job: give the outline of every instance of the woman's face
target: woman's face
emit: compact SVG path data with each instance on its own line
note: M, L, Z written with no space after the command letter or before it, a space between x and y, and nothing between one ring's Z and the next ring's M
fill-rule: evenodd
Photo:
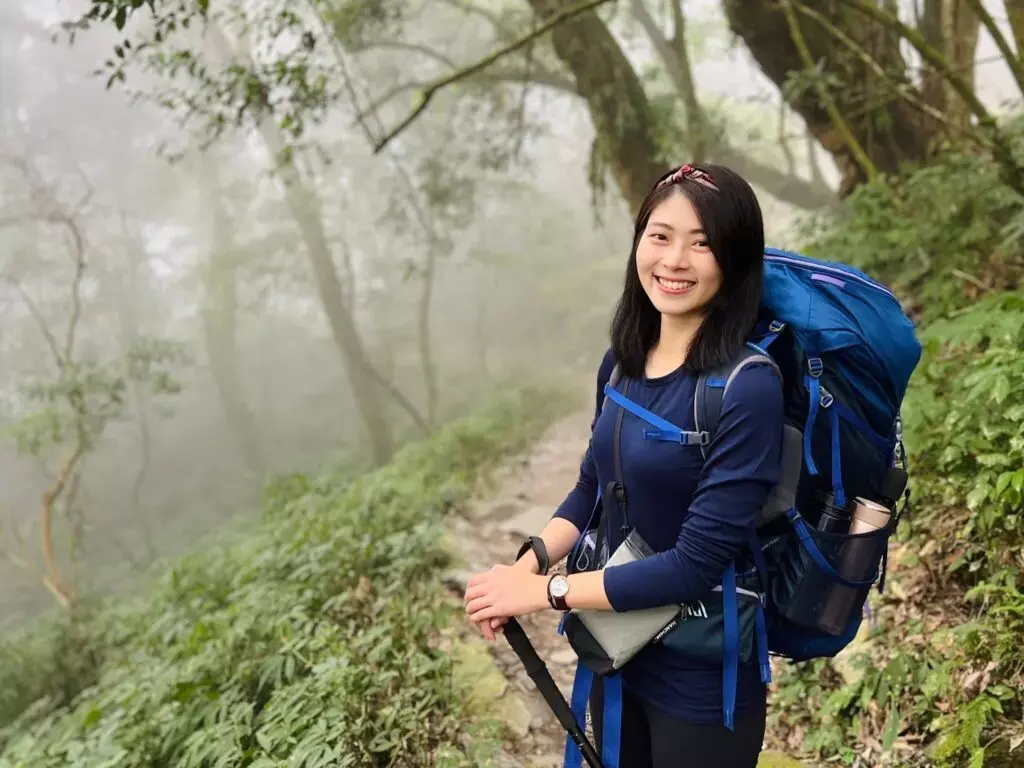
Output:
M702 314L722 285L722 275L719 265L709 247L696 211L688 199L680 191L676 191L653 209L637 247L636 260L639 279L651 301L662 314L671 315Z

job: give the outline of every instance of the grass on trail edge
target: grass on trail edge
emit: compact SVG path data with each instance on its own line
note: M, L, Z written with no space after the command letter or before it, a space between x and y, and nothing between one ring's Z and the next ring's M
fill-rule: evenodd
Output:
M475 718L463 710L466 693L441 635L456 617L438 576L449 563L442 535L445 513L468 499L488 471L529 446L571 404L565 391L548 389L501 394L472 415L443 428L423 442L406 446L389 465L364 475L289 475L269 490L259 530L244 539L181 559L144 599L111 601L75 621L73 635L42 626L0 640L0 768L96 767L203 768L246 766L253 768L315 768L321 766L478 766L480 758L463 726ZM54 679L26 700L26 681L35 679L25 662L44 660L48 654L61 657L49 665ZM69 669L80 676L77 693L60 704ZM23 706L15 711L11 696L21 693Z

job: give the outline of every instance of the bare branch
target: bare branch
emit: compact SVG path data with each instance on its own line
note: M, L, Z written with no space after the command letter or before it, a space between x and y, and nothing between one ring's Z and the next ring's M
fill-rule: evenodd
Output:
M21 171L27 180L34 200L40 204L40 209L27 214L21 219L58 225L64 228L70 238L69 252L74 270L71 287L72 311L68 321L63 350L59 347L56 337L46 322L39 308L18 282L10 277L5 277L6 281L17 290L36 322L54 355L58 368L62 369L73 357L76 334L82 311L81 287L86 267L86 252L85 239L76 219L94 195L94 188L82 170L78 170L86 189L81 199L68 211L61 205L52 189L40 177L33 165L26 158L9 155L7 160ZM0 226L17 223L14 216L0 221Z
M71 234L73 242L72 256L74 267L71 289L72 311L68 321L65 346L65 359L70 361L73 357L77 330L82 311L81 288L86 268L84 240L77 222L74 218L68 217L64 223Z
M459 66L448 56L424 44L397 40L373 40L362 42L355 46L348 46L353 53L364 53L372 49L402 51L419 54L436 61L451 70L458 70Z
M59 370L63 370L66 364L62 351L56 337L50 329L45 317L33 299L15 279L4 275L4 280L17 292L36 323L54 358Z
M477 72L476 77L486 82L534 83L565 91L575 93L575 86L570 79L559 73L551 70L535 61L531 61L529 70L522 70L515 68L501 69L495 68L485 72ZM461 66L445 54L424 44L393 40L372 40L363 42L351 49L355 53L363 53L374 49L385 50L399 50L422 55L443 65L449 70L459 71ZM422 87L427 88L431 82L425 82Z
M481 73L475 77L482 82L517 84L527 85L533 84L568 93L574 96L578 95L575 86L569 79L553 73L539 72L494 71ZM376 113L385 105L401 95L415 91L423 91L430 87L431 83L426 81L413 81L399 83L374 100L368 107L358 113L356 119L363 120Z
M378 153L391 141L404 130L426 109L434 95L440 90L458 81L476 74L498 60L544 34L557 25L577 15L594 9L610 0L586 0L554 15L544 23L529 33L472 64L467 67L437 80L421 93L418 103L413 111L375 145L374 152Z
M28 549L26 539L19 533L12 511L5 505L0 505L0 510L8 522L8 529L15 545L24 552ZM39 575L36 565L29 560L24 558L3 547L0 551L11 563L18 567L31 573L35 576Z

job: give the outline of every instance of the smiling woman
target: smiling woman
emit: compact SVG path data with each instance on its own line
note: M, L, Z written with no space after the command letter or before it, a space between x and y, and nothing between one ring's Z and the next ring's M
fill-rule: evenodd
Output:
M640 376L652 355L680 358L690 371L710 370L732 359L742 346L756 320L761 289L764 242L763 221L756 197L747 182L727 168L714 165L703 171L686 164L659 180L640 208L634 234L633 252L612 329L612 342L617 361L627 376Z
M611 328L611 344L599 368L592 434L578 480L539 537L514 566L499 566L469 579L466 597L468 615L491 640L508 616L544 610L626 613L693 602L705 619L710 605L724 606L724 580L751 568L750 542L757 514L780 477L783 412L782 384L770 360L752 361L735 371L724 394L715 436L707 441L664 440L631 410L635 406L690 435L698 435L694 406L698 376L737 362L757 318L762 286L764 239L761 211L751 187L728 168L682 166L661 178L644 200L637 217L622 292ZM596 680L590 700L597 740L607 767L665 768L679 765L682 754L690 765L755 768L763 739L766 710L765 673L747 642L742 660L727 673L723 667L721 630L712 629L698 647L674 641L671 633L645 645L609 677ZM577 550L583 532L589 529L595 509L603 509L602 525L588 566ZM620 723L605 722L604 695L621 684ZM619 548L635 534L648 552L617 565ZM547 566L571 553L569 575L546 576ZM605 407L605 386L615 382Z

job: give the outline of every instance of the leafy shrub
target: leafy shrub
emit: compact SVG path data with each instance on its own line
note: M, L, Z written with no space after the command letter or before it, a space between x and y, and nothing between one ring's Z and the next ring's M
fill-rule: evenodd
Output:
M246 540L182 559L147 597L129 605L110 605L96 620L110 627L105 660L92 685L56 709L45 696L0 731L0 765L4 768L63 766L313 768L317 766L427 766L444 754L457 765L461 728L459 692L452 686L450 657L438 650L438 631L451 620L437 572L447 561L440 537L443 510L465 499L477 478L500 457L523 446L565 401L540 394L501 397L479 414L440 430L432 439L403 450L390 465L341 485L324 478L292 478L269 491L264 526Z
M38 708L58 708L70 704L82 690L94 683L99 672L104 646L102 635L86 605L81 605L70 615L62 615L29 631L19 631L0 638L0 725L7 725L29 706L35 703Z
M891 561L886 594L872 596L872 618L862 638L838 660L787 666L778 678L772 716L772 737L792 747L849 765L985 766L994 742L1024 737L1018 726L1024 698L1024 519L1024 295L1021 291L1024 264L1022 200L999 182L994 169L983 159L955 154L906 178L862 188L852 195L844 213L813 233L805 252L855 264L898 288L918 321L925 350L903 407L914 502Z

